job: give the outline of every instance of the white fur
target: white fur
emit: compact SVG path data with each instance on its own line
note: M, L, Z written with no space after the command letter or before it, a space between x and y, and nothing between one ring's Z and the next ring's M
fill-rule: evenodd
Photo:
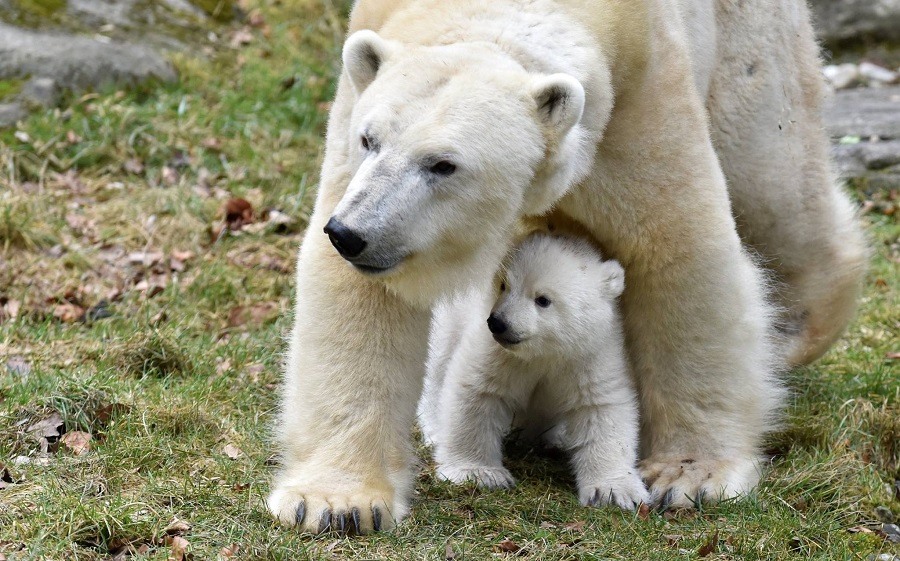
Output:
M284 465L274 484L268 507L282 522L318 532L325 513L384 505L396 518L405 514L411 484L409 432L422 379L430 305L493 274L508 249L518 219L543 209L560 195L555 210L576 220L626 269L629 282L621 301L626 340L642 406L641 456L653 499L685 506L703 495L709 500L745 494L757 484L761 440L777 418L782 393L776 378L780 358L771 342L773 323L763 275L742 246L741 238L762 256L781 287L778 304L790 324L791 362L809 362L827 350L851 319L867 254L849 202L832 181L820 113L821 87L815 46L804 0L493 0L359 0L354 7L349 31L374 31L352 39L332 111L317 203L298 261L297 299L278 430ZM580 120L568 130L539 105L533 85L560 72L578 81L585 95ZM321 230L334 214L368 242L358 264L391 267L379 275L361 274L336 253ZM455 175L429 176L426 163L445 156L458 164ZM375 150L362 150L360 138L369 129L378 142ZM374 516L363 514L360 531L373 529Z
M624 288L624 271L616 261L603 262L598 253L582 241L536 233L525 240L513 253L502 277L503 288L492 310L481 294L470 294L471 300L459 298L435 315L432 352L451 359L432 361L419 413L426 439L434 444L439 476L458 483L471 479L488 488L510 487L515 481L502 464L502 439L513 425L542 436L571 453L581 503L587 505L613 505L630 510L650 498L637 471L638 417L636 394L625 354L624 337L615 301ZM506 349L495 341L484 321L489 313L509 324L508 333L520 342ZM543 309L534 302L537 296L549 297L551 304Z

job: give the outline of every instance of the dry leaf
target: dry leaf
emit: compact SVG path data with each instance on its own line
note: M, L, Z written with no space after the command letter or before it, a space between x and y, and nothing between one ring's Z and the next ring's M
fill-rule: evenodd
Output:
M190 546L189 542L181 536L175 536L171 538L171 552L169 559L173 561L186 561L189 557L187 550Z
M900 351L896 351L894 352L890 352L886 353L885 358L889 359L890 360L900 360Z
M164 255L161 251L142 251L138 252L133 252L128 255L128 261L134 264L141 264L146 267L149 267L159 262L163 259Z
M574 532L579 532L577 533L583 532L585 525L585 521L578 521L574 522L567 523L564 527L565 529Z
M11 374L21 376L26 376L31 373L32 369L31 365L27 361L24 357L17 355L11 357L7 360L6 367Z
M173 536L179 535L177 536L183 535L191 529L191 525L187 522L179 519L176 516L163 531L168 535Z
M132 174L139 175L144 172L144 164L140 159L136 158L132 158L124 161L123 167L125 171Z
M84 315L85 310L81 307L70 303L65 303L55 306L53 313L54 317L63 322L70 323L80 320Z
M279 305L273 301L247 306L237 306L229 312L228 323L228 327L239 327L247 324L254 325L260 325L276 318L279 314Z
M446 543L448 544L445 544L445 560L448 561L452 561L456 558L456 554L453 549L450 543Z
M682 541L683 537L682 535L668 534L663 536L666 542L669 547L677 547L680 542Z
M26 431L33 436L39 438L55 438L60 436L64 431L64 424L61 416L59 412L54 411L46 418L30 426Z
M233 557L240 552L241 547L240 544L234 543L230 545L225 547L220 550L219 555L224 558L229 559Z
M649 505L642 503L639 507L637 512L638 516L641 520L648 520L650 516L650 509Z
M230 230L240 230L243 225L253 222L253 208L251 203L245 199L241 198L232 198L225 202L224 208L225 222Z
M226 456L233 460L236 460L243 456L244 454L242 450L236 446L232 444L228 444L222 449Z
M217 137L207 137L201 141L201 146L207 149L216 151L220 151L223 144L221 139Z
M712 536L699 548L698 553L698 557L705 557L716 551L718 540L718 530L716 530Z
M232 35L230 44L234 48L245 46L253 41L253 35L247 26L243 28L238 30Z
M501 553L518 553L522 548L517 544L513 541L507 538L498 543L497 547Z
M61 437L60 442L77 456L83 455L90 451L92 437L89 433L81 431L73 431L65 434Z

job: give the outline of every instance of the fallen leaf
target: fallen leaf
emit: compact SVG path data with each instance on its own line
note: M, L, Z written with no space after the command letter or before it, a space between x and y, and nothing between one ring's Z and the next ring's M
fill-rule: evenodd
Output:
M228 327L238 327L249 324L252 325L261 325L276 318L279 314L279 305L274 302L265 302L246 306L237 306L229 312L228 323Z
M456 554L453 549L453 548L449 542L445 544L445 553L444 557L446 561L452 561L456 558Z
M637 512L638 516L641 520L648 520L650 516L650 509L649 505L642 503L639 507Z
M169 166L164 166L161 171L161 176L163 183L169 186L173 186L178 182L179 178L179 174L177 170L173 167Z
M684 536L675 534L668 534L663 536L664 539L669 547L677 547L682 540Z
M890 352L886 353L885 358L889 359L890 360L900 360L900 351L893 351L895 352Z
M136 158L132 158L125 161L123 165L123 169L127 172L136 175L141 175L144 171L144 164L140 159Z
M565 529L574 532L579 532L577 533L583 532L585 525L585 521L578 521L574 522L567 523L564 527Z
M232 36L230 43L231 47L236 48L247 45L253 41L253 35L249 28L245 27L236 31Z
M243 225L253 222L253 208L251 203L245 199L241 198L232 198L225 202L224 208L225 222L230 230L240 230Z
M217 137L207 137L201 141L201 146L207 149L216 151L220 151L223 145L222 140Z
M169 559L175 561L185 561L190 558L187 551L191 544L187 540L180 536L173 536L171 539L171 553Z
M4 302L0 308L0 323L8 319L13 320L17 318L21 307L21 301L10 299Z
M102 300L86 310L83 316L83 320L87 322L95 321L112 317L112 312L109 308L110 303L106 300Z
M510 553L518 553L522 548L517 544L513 541L507 538L497 544L497 547L501 553L507 554Z
M59 412L54 411L46 418L33 424L26 429L26 432L37 438L58 438L64 431L64 424L61 416Z
M224 547L220 550L219 555L224 558L229 559L233 557L240 552L241 544L233 543L228 546Z
M140 251L128 254L128 261L134 264L141 264L146 267L149 267L161 261L165 255L160 251Z
M31 373L32 369L31 365L27 361L24 357L17 355L11 357L7 360L6 367L9 373L19 376L26 376Z
M167 535L174 536L179 536L183 535L189 531L192 526L187 522L176 517L168 524L164 531Z
M713 534L699 549L697 553L699 557L705 557L716 551L718 540L718 529Z
M71 431L63 435L60 439L60 443L73 452L77 456L83 455L90 451L92 436L88 433L81 431Z
M242 450L236 446L232 444L228 444L222 449L226 456L233 460L236 460L243 456L244 454Z
M66 139L69 144L76 144L82 142L82 137L78 135L72 130L68 130L66 134Z
M69 323L81 320L83 318L85 311L82 307L71 303L64 303L58 305L54 308L53 315L59 320L66 323Z
M544 521L540 523L540 528L545 529L554 529L558 526L548 521Z

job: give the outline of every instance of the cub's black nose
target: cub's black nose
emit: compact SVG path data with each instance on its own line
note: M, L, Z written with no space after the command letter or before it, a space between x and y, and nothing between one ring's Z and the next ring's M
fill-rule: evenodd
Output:
M507 331L508 326L502 319L492 313L488 318L487 323L488 327L491 332L496 335L501 334Z
M324 231L329 237L330 241L342 257L347 258L353 258L358 256L362 253L366 246L366 242L358 235L335 218L333 216L325 226Z

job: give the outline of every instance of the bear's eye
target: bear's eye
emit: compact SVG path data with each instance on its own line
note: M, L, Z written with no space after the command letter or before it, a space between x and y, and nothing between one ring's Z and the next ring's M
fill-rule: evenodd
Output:
M506 290L506 286L505 282L501 282L500 287L500 291L503 292Z
M545 296L542 295L535 298L535 304L542 308L548 308L551 304L551 300Z
M443 160L436 163L429 168L429 171L435 174L444 176L448 176L453 174L457 168L453 163Z
M364 150L370 150L370 142L369 138L365 135L361 135L361 144Z

